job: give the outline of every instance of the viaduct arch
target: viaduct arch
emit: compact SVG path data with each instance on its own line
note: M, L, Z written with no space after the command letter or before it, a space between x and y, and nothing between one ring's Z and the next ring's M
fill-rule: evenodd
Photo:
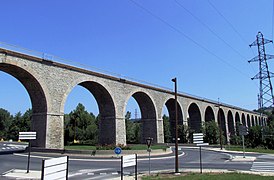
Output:
M5 72L11 75L20 81L26 89L30 97L33 111L32 120L32 130L37 132L37 139L33 145L44 148L64 149L64 105L68 95L75 86L79 85L87 89L95 98L98 105L101 116L100 131L100 143L105 144L126 144L125 111L128 99L132 97L136 100L141 110L142 136L142 142L144 142L146 137L153 137L155 143L164 143L164 137L162 111L163 107L166 106L169 114L171 127L174 128L175 112L175 106L174 93L168 90L155 87L99 73L55 62L51 60L33 56L5 49L0 49L0 70ZM218 123L227 141L229 141L229 135L237 133L237 127L241 122L249 126L262 125L266 125L266 116L262 116L258 113L237 107L198 97L182 94L178 94L178 115L179 123L188 126L195 132L200 132L204 122L214 121Z

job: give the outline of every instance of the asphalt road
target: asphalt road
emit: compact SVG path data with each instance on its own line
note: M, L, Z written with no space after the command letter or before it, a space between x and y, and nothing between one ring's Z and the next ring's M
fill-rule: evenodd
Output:
M0 142L0 155L3 154L8 154L16 152L21 152L25 150L28 145L26 144L14 142Z
M113 159L104 159L88 157L81 157L71 156L69 163L69 179L109 179L120 176L121 167L120 163L120 159L113 158ZM202 163L204 169L215 169L238 170L250 171L251 170L256 171L260 166L265 167L265 164L273 162L274 158L273 156L258 154L246 155L258 158L254 162L250 161L231 161L231 156L242 156L242 153L225 153L206 150L202 150ZM12 169L26 169L27 165L27 154L19 153L13 154L4 154L0 155L0 174L2 175L6 172ZM200 162L199 149L195 148L184 148L180 152L179 163L180 170L193 169L200 169ZM174 158L174 153L166 156L151 157L151 171L174 170L175 159ZM41 170L42 166L42 158L55 157L51 154L39 154L33 153L31 158L30 167L31 170ZM149 161L147 157L138 159L138 173L147 173L149 169ZM124 171L127 174L134 174L134 168L125 168ZM0 175L0 179L4 179L4 177Z

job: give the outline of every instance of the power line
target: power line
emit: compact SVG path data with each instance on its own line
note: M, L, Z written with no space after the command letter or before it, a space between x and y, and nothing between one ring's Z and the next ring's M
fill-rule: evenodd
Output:
M239 37L244 43L244 44L248 44L250 43L246 40L245 39L233 25L218 9L212 2L209 1L211 0L209 0L207 1L212 8L219 14L219 16L223 18L224 20L232 29ZM251 49L252 52L255 57L255 53L253 49Z
M273 0L272 11L272 39L274 39L273 35L274 27L274 21L273 23L274 19L274 0Z
M131 2L136 6L143 10L144 11L148 14L150 15L164 24L176 32L180 35L187 39L191 42L196 45L200 48L204 50L206 52L210 54L220 61L229 66L240 73L241 74L246 77L250 78L249 75L246 74L236 67L229 63L225 60L214 53L210 50L193 39L189 36L184 33L179 29L169 23L165 20L155 14L151 11L135 1L136 0L128 0Z
M272 2L272 35L271 33L272 37L271 35L272 39L274 39L273 34L273 30L274 22L273 24L274 18L274 0L272 0L273 4Z
M180 7L182 8L194 18L207 29L215 36L230 48L237 54L243 58L244 59L248 59L242 55L239 51L234 48L226 41L221 37L212 29L205 23L199 18L186 8L180 3L176 0L174 0L179 6Z
M210 0L207 1L209 4L219 15L231 28L238 36L242 41L245 44L249 44L248 41L245 40L245 39L233 25L218 9L211 1L210 3ZM255 74L255 71L252 65L250 64L249 63L249 68L250 66L252 70ZM252 54L253 52L254 57L255 55L255 53L253 49L251 48L250 47Z
M246 41L243 37L237 30L229 20L218 10L216 6L212 5L214 4L209 1L211 0L208 0L208 2L213 9L221 16L219 17L222 17L226 22L234 31L240 38L245 44L249 44L248 41Z
M206 28L214 35L230 48L237 54L242 58L245 60L248 59L242 55L239 51L234 48L226 41L222 38L211 28L199 18L190 11L180 3L176 0L174 0L177 4L187 12L201 24ZM240 34L234 27L231 23L229 23L232 27L234 31L236 31L240 37L241 37L245 44L245 41ZM249 66L254 73L255 73L255 71L252 65L249 64ZM255 56L255 53L254 53L253 49L251 49L254 56ZM255 82L255 86L257 86L258 87L256 83ZM228 19L227 22L229 22ZM224 17L223 15L222 17Z

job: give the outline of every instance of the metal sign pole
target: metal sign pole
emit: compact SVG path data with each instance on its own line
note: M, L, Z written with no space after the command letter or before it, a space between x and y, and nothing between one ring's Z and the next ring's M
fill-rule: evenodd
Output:
M245 146L244 135L242 135L243 147L243 158L245 158Z
M42 163L42 167L41 180L44 180L44 170L45 164L45 160L43 158Z
M137 154L135 154L136 165L135 166L135 180L137 180Z
M28 160L27 169L27 173L29 173L30 159L30 153L31 149L30 151L31 147L31 140L29 140L28 154Z
M29 140L28 145L28 158L27 169L27 173L29 173L30 159L31 144L31 140L35 140L36 138L36 132L19 132L19 140Z
M67 161L66 174L66 180L68 180L68 173L69 169L68 171L69 165L69 156L67 156Z
M121 180L123 180L123 155L121 158Z
M150 175L151 164L150 160L150 156L151 148L150 147L153 140L153 138L149 137L147 138L146 139L147 147L148 147L147 151L149 152L149 173Z
M150 155L151 149L150 148L148 149L149 153L149 174L150 176L151 166L151 162Z
M200 147L200 172L202 175L202 158L201 149L201 145Z

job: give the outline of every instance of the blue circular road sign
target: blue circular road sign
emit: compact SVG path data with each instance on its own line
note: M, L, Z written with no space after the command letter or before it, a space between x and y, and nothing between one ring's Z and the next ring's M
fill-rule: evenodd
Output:
M114 150L115 154L119 155L120 153L121 155L122 149L120 147L116 147Z

